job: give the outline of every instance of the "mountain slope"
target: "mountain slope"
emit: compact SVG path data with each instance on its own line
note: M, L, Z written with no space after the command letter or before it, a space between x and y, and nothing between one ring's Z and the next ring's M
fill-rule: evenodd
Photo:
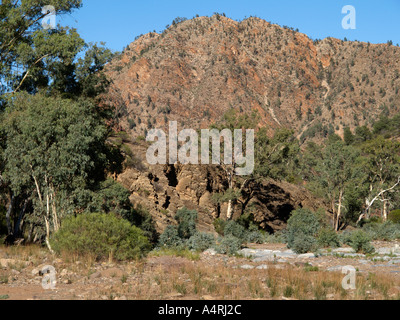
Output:
M271 132L278 127L291 127L302 141L311 138L321 138L333 132L343 135L343 127L369 124L383 113L389 115L396 113L400 104L400 48L386 44L371 44L359 42L346 42L331 38L313 41L304 34L272 24L257 18L252 18L239 22L215 14L212 18L201 17L175 24L161 34L151 33L141 37L127 47L125 51L108 66L108 74L112 82L111 89L103 99L120 107L117 115L120 126L136 136L143 135L151 128L166 128L168 121L176 120L180 128L204 128L219 120L231 107L241 112L259 112L259 126L267 126Z

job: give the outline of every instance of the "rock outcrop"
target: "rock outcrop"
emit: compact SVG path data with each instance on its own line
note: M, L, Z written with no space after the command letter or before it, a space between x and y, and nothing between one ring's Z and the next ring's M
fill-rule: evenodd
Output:
M177 210L184 207L197 210L199 214L198 227L200 231L214 231L213 222L216 218L227 219L227 204L217 204L213 198L216 194L225 192L229 186L225 171L220 166L204 165L157 165L151 166L147 164L144 157L146 149L145 144L134 143L130 145L135 156L136 165L128 167L118 178L119 182L131 191L131 202L136 205L141 205L148 209L154 220L158 231L162 232L168 224L176 224L174 217ZM245 209L250 208L260 226L271 233L284 228L291 212L295 209L301 207L306 207L317 210L324 207L324 203L311 195L305 188L284 182L266 181L252 185L252 196L249 200L245 191L241 202L247 202ZM243 205L238 202L234 207L234 218L238 218L243 212Z

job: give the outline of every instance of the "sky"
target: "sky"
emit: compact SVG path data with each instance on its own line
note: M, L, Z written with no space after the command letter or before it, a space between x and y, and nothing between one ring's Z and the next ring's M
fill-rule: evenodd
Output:
M64 26L76 27L82 38L87 42L106 42L107 46L115 51L120 51L134 40L136 36L155 30L160 32L177 17L193 18L196 14L203 16L211 16L214 12L225 13L227 17L237 20L241 20L251 16L255 16L280 25L284 25L298 29L313 39L322 39L328 37L377 43L385 43L391 39L395 45L400 42L400 0L297 0L196 0L149 0L145 1L131 0L83 0L83 7L67 16L59 17L57 22ZM342 20L347 15L342 13L342 8L346 5L352 5L356 11L356 29L343 29Z

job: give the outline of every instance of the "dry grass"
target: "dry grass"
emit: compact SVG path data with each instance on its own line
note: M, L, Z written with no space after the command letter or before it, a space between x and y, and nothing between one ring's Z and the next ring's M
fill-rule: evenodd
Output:
M344 275L339 272L327 272L317 268L304 265L300 266L276 264L271 263L266 270L245 270L234 266L242 265L245 260L231 257L224 259L217 258L205 259L200 255L195 254L181 253L176 256L174 252L166 251L153 253L145 260L134 262L117 264L108 262L98 263L91 256L81 257L72 255L57 257L51 256L45 249L35 246L15 248L1 248L2 258L15 259L15 263L9 266L8 270L0 271L0 285L7 286L9 271L13 269L23 273L25 262L29 262L30 268L46 263L51 263L58 259L57 270L66 269L74 274L75 280L66 290L75 289L77 293L85 291L84 295L73 296L72 299L114 299L124 296L128 299L136 300L185 299L245 300L264 299L335 300L377 300L400 299L400 283L398 275L380 272L374 273L357 273L357 290L347 291L342 288L342 280ZM99 270L99 266L105 270L111 267L123 270L123 275L111 275L106 278L98 279L91 279L90 275ZM79 279L86 279L84 284L80 284Z
M357 290L347 291L342 288L343 275L339 273L325 272L320 271L310 272L302 268L288 266L284 269L277 269L272 266L267 270L243 270L217 266L211 267L202 263L189 263L183 266L172 269L157 268L150 274L144 273L135 281L127 281L132 285L129 290L121 293L132 299L203 299L208 298L227 300L282 299L282 297L303 300L347 300L384 299L399 299L400 295L399 289L395 287L396 281L393 276L373 274L357 276Z

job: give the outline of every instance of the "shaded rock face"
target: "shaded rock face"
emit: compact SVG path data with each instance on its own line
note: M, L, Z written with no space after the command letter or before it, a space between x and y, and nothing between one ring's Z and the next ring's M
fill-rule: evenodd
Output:
M214 232L213 222L216 218L227 219L228 204L217 204L213 199L214 195L225 192L229 187L226 173L220 166L204 165L148 165L145 160L145 145L131 145L132 150L136 156L136 163L141 163L135 167L128 168L117 178L120 183L130 190L131 194L130 199L134 205L141 205L147 208L155 221L157 230L161 233L168 225L176 223L174 217L177 211L184 207L198 211L198 230L206 232ZM300 207L307 207L315 210L325 206L322 202L312 197L306 189L284 182L266 181L261 183L251 184L252 198L248 197L249 190L244 189L242 198L235 204L233 219L239 218L247 208L251 208L256 220L262 228L271 233L283 229L292 211ZM241 203L246 203L245 207Z

